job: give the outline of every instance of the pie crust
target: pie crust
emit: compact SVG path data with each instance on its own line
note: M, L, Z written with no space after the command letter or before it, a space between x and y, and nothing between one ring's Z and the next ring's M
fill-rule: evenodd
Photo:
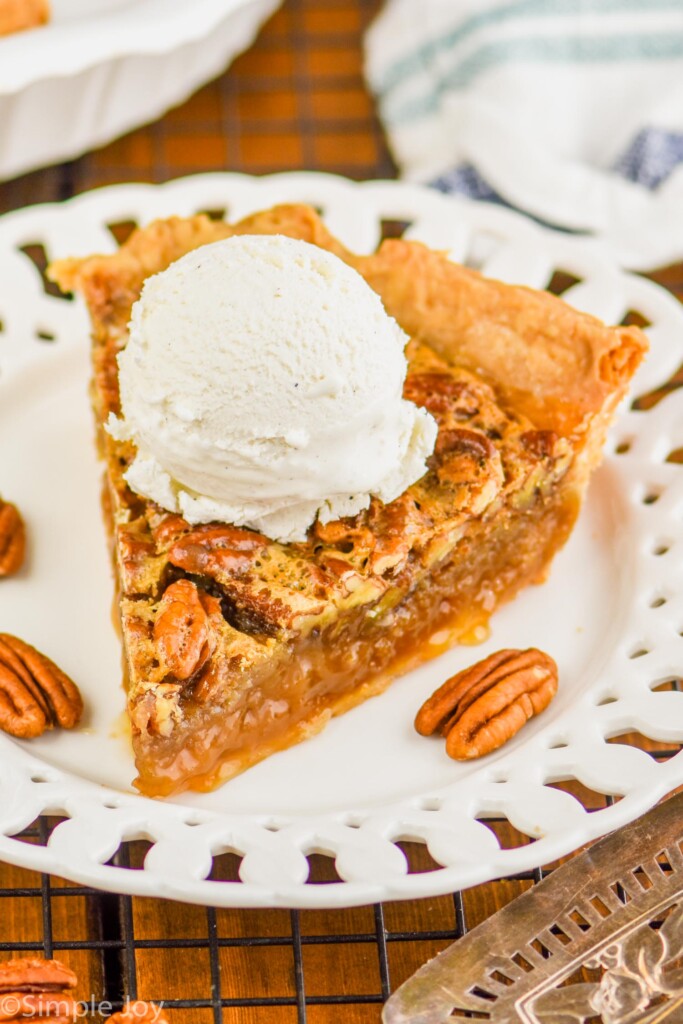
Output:
M55 263L49 272L65 291L80 290L89 304L94 329L92 396L101 454L106 463L104 507L112 538L138 787L149 796L212 788L258 761L319 731L334 716L381 692L397 676L457 643L483 640L492 611L528 584L543 581L553 556L568 538L591 472L598 462L608 423L648 345L637 327L609 328L548 294L489 280L414 241L386 240L372 256L354 256L332 237L311 207L289 204L258 213L232 226L202 215L158 221L134 233L116 254ZM440 427L428 473L390 505L376 500L359 516L311 528L304 544L279 544L248 530L221 523L195 527L131 492L122 476L135 454L132 443L115 441L102 427L111 412L120 413L116 355L125 346L131 310L145 280L191 249L239 233L281 233L328 248L359 271L410 336L405 396L430 409Z

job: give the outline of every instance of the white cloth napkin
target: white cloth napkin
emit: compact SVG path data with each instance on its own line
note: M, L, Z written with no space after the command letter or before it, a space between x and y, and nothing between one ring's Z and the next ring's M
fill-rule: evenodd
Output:
M432 184L444 190L509 204L550 225L604 237L612 244L622 264L639 270L660 266L683 258L683 0L389 0L366 36L366 73L399 168L406 178Z

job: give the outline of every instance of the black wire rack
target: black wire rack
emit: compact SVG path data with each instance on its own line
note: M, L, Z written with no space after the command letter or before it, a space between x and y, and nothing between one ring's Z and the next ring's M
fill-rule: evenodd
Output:
M119 1009L125 998L163 1001L173 1022L261 1024L368 1024L379 1019L380 1007L392 989L431 956L544 875L541 869L465 893L400 905L388 904L348 911L231 911L163 904L151 918L140 911L148 900L107 894L49 877L0 866L0 954L54 956L66 960L89 983L97 1001ZM225 169L256 173L305 168L330 171L356 178L393 177L395 171L362 77L362 37L382 0L287 0L253 46L225 75L161 120L96 153L0 185L0 212L37 202L61 200L91 187L122 181L162 181L188 173ZM21 838L44 845L56 821L41 817ZM123 845L114 862L125 868L140 863L145 844ZM413 871L432 869L423 846L404 844ZM313 880L322 883L334 879L326 859L310 857ZM595 793L580 794L597 808L611 802ZM225 855L220 877L233 878L236 868ZM677 751L663 748L650 753L664 761ZM506 821L487 821L494 830L510 828ZM260 966L246 960L253 950Z
M135 923L135 897L105 893L83 886L66 884L43 873L35 885L0 887L0 923L3 917L3 901L40 901L40 936L32 941L0 941L0 954L32 955L61 958L75 968L74 953L89 954L95 1004L119 1009L126 1000L147 999L162 1003L173 1021L212 1022L259 1020L295 1021L299 1024L312 1024L316 1019L337 1020L352 1024L379 1019L379 1008L394 988L390 950L396 944L432 944L432 953L467 933L469 926L468 893L456 892L439 900L433 920L440 926L397 930L387 923L387 909L382 903L364 909L373 925L366 930L348 931L334 928L334 917L342 918L344 911L325 911L327 928L311 927L311 922L320 918L320 911L264 911L288 927L231 936L221 935L220 918L239 914L247 920L250 912L184 907L183 912L192 916L192 936L137 935ZM315 947L337 950L352 945L364 946L366 957L375 960L378 983L373 991L317 994L309 989L305 962L307 949ZM283 950L289 963L287 993L273 989L268 971L263 972L263 992L241 997L233 982L226 993L224 955L231 956L240 950L274 950ZM143 990L139 984L140 958L163 954L186 958L191 951L203 952L208 982L202 996L166 993L162 979L152 989L148 978ZM58 903L80 902L86 909L88 938L70 938L53 924ZM553 867L520 873L498 883L498 906L542 879ZM45 844L56 820L43 817L21 835L24 840ZM145 851L138 843L125 844L112 862L125 869L139 863ZM424 866L424 849L404 844L413 867ZM292 1016L241 1017L239 1011L263 1011L292 1010ZM312 1018L316 1007L339 1007L337 1017ZM667 760L678 752L678 747L650 752L657 761ZM312 871L316 881L325 882L325 872L312 856ZM504 818L486 820L490 828L510 828ZM59 918L68 920L70 915L59 907ZM614 800L608 796L601 806L610 806ZM188 980L188 992L197 987Z

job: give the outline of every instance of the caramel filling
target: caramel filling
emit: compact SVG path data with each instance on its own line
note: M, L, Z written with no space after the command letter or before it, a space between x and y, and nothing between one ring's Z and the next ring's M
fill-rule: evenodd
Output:
M321 730L333 715L342 713L371 696L381 693L396 677L452 647L455 642L474 642L486 638L488 618L497 607L530 583L542 581L549 562L568 537L578 512L578 496L565 484L527 510L511 512L490 523L476 523L441 566L392 606L387 594L363 614L349 613L318 633L284 644L280 659L246 678L240 677L233 704L202 705L189 693L184 705L184 718L167 738L147 735L134 737L139 789L149 796L167 796L185 789L208 791L261 760Z

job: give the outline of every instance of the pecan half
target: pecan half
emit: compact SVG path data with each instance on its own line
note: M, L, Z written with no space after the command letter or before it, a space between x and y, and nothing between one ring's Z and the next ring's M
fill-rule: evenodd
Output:
M123 1010L112 1015L108 1020L108 1024L168 1024L168 1019L162 1008L152 1003L140 1000L131 1001L124 1005Z
M166 564L166 559L163 554L159 555L151 535L142 527L139 520L134 523L122 525L117 528L117 536L118 564L121 587L124 594L152 594L156 592L160 577Z
M0 994L8 991L39 992L57 991L74 988L77 984L77 978L74 972L59 961L36 958L23 958L0 962Z
M19 992L10 992L0 995L0 1023L5 1024L14 1024L21 1021L40 1021L40 1024L68 1024L81 1016L81 1005L67 993L54 991L46 993L26 994Z
M518 732L526 721L546 708L557 691L558 673L556 664L550 656L535 648L526 650L504 649L451 677L422 705L415 719L415 728L422 735L431 735L438 732L446 737L446 751L453 759L464 760L483 756L497 749Z
M409 374L404 385L404 397L417 405L425 408L440 421L448 415L459 421L465 421L476 415L479 411L477 397L470 390L466 382L454 379L451 374L428 371L423 373Z
M551 458L554 454L556 444L558 440L558 436L553 430L531 430L525 432L520 435L520 440L525 449L539 458Z
M388 504L384 505L373 498L369 513L369 520L376 537L375 548L369 559L370 570L377 576L381 576L388 572L398 573L406 563L415 544L422 532L427 519L418 504L408 491Z
M77 685L48 658L33 647L18 638L6 633L0 633L0 729L19 738L34 738L55 725L69 729L74 727L82 717L83 703Z
M159 549L164 550L170 545L179 539L183 534L187 534L191 529L190 525L179 514L167 513L158 511L156 506L151 506L146 510L146 514L154 540Z
M0 497L0 577L11 575L20 569L24 561L26 544L26 536L23 518L15 505L4 501Z
M479 431L462 428L442 429L438 434L434 451L436 455L451 453L465 456L474 460L481 462L493 457L496 453L495 447L486 435Z
M320 566L322 570L329 573L334 577L344 583L359 575L352 564L347 560L338 556L333 552L324 552L320 557Z
M219 601L202 591L191 580L181 579L170 585L166 590L159 604L153 632L154 643L162 661L173 676L180 681L188 679L204 666L215 649L216 641L211 619L222 618Z
M9 960L0 964L0 1022L16 1022L23 1020L39 1019L45 1024L49 1021L59 1024L74 1020L79 1012L79 1005L68 992L78 984L75 973L58 961L33 958Z
M458 428L439 431L435 452L428 463L434 467L439 484L449 488L452 508L466 509L473 515L480 515L497 496L505 482L505 475L499 451L488 437L480 431Z
M171 546L168 557L171 563L189 573L201 575L236 575L243 574L251 568L252 563L269 543L267 538L253 531L244 530L231 526L209 526L198 528L184 536Z

